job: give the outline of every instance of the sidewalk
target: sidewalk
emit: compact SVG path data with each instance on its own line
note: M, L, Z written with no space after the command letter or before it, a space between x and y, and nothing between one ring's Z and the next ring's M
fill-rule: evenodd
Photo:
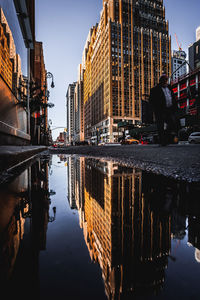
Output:
M48 147L44 146L0 146L0 172L2 172L10 169L16 166L37 154L48 149Z

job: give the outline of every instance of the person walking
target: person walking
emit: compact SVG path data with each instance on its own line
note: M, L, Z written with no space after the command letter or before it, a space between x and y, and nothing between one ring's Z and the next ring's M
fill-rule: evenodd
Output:
M162 74L157 85L151 89L150 93L149 102L151 106L155 116L155 121L157 125L158 132L159 138L159 142L161 146L165 146L170 143L170 137L173 135L176 139L178 135L178 131L180 127L178 117L177 119L178 108L173 91L172 91L171 87L168 83L168 77L166 74Z

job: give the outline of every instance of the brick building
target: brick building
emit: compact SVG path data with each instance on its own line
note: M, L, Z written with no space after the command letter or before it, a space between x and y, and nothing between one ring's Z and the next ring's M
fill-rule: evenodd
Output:
M36 93L32 92L32 97L33 105L34 107L34 101L39 104L35 106L31 116L32 120L32 127L31 125L32 133L32 139L33 143L40 144L40 143L45 144L46 144L46 136L48 128L48 120L47 99L46 95L47 91L47 85L46 72L44 60L43 47L43 43L41 42L35 41L34 54L35 54L34 65L34 78L33 91L35 88L35 92Z

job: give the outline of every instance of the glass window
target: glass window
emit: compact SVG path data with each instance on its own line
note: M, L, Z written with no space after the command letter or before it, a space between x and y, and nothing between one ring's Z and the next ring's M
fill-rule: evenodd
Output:
M21 60L21 67L23 75L27 75L27 50L25 46L23 38L19 24L13 0L0 0L0 18L1 23L7 23L7 30L12 37L11 39L12 41L12 56L15 53L19 55Z

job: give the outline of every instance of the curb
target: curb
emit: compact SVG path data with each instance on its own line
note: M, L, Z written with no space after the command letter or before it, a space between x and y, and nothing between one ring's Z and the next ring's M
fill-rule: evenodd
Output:
M32 147L27 147L28 149L25 147L21 148L23 147L16 148L18 147L13 147L13 149L8 147L8 150L2 151L1 146L0 149L0 172L9 171L13 169L23 163L27 161L37 154L43 152L49 148L45 146L39 146L41 147L37 147L31 148ZM6 148L7 147L3 148L6 149Z

